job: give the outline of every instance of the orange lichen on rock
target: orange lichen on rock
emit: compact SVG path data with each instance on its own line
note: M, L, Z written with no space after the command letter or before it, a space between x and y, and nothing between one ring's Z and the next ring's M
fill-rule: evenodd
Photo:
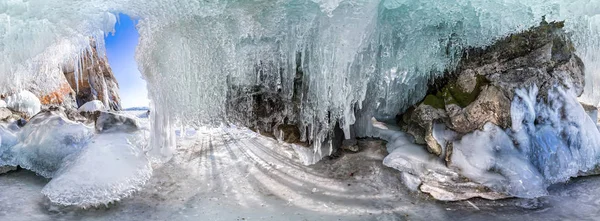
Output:
M56 90L46 95L41 96L40 99L42 105L57 104L62 104L65 100L66 97L68 99L69 94L73 93L73 91L69 83L64 83Z

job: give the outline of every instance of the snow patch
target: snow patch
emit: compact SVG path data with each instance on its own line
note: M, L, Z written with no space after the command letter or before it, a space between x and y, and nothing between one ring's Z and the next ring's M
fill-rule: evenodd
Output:
M85 104L80 107L79 106L78 112L90 112L101 111L106 110L105 106L101 101L97 100L93 100L93 101L86 102Z

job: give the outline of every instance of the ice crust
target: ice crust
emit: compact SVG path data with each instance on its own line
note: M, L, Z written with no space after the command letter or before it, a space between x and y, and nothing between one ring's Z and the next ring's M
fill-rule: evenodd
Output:
M302 81L308 92L302 96L300 124L308 139L319 145L327 136L338 121L348 136L350 125L358 120L367 125L372 116L383 118L391 117L422 98L429 80L457 63L463 48L489 45L493 40L538 24L544 14L548 20L566 20L566 27L575 40L575 44L584 62L591 65L587 69L586 97L597 103L595 85L597 85L600 41L600 2L594 1L531 0L521 1L418 0L414 1L384 0L379 1L349 0L206 1L164 0L141 1L109 0L44 1L40 0L0 2L0 85L7 85L0 93L17 90L36 82L42 82L40 90L50 92L60 86L61 66L64 62L78 63L80 52L89 50L89 36L94 36L101 55L103 47L102 36L112 31L118 18L112 13L126 13L141 20L137 25L140 35L137 57L141 71L148 83L155 116L152 120L154 154L168 157L174 145L171 127L178 122L185 124L201 124L226 121L225 100L229 85L271 84L284 98L292 99L294 79L299 68L303 71ZM270 65L274 71L261 79L255 72L260 65Z

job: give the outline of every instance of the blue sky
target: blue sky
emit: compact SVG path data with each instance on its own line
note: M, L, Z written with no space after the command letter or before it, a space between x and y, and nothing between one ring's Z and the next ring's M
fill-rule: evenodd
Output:
M136 21L132 20L129 16L123 14L119 14L119 21L115 26L115 35L109 34L105 37L106 49L109 63L116 78L119 85L122 108L145 106L149 106L146 83L142 78L141 74L138 69L137 63L135 60L135 49L139 40L139 35L135 27Z

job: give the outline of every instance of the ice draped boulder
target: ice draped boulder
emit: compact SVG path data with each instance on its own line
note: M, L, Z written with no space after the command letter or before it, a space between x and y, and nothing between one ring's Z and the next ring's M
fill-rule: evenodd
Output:
M81 151L66 158L63 165L56 173L55 177L46 185L42 191L52 202L62 205L74 205L80 207L87 207L101 205L122 199L141 189L152 174L152 169L148 160L142 150L130 141L130 135L125 133L99 134Z
M2 146L3 150L0 154L0 161L4 161L6 165L13 166L20 166L48 178L52 178L54 174L62 165L63 159L69 155L78 152L85 147L94 135L93 128L87 126L83 124L71 121L64 116L55 112L49 111L44 111L32 118L17 134L17 143L13 146Z
M399 148L386 157L385 164L417 178L421 181L420 190L442 200L457 200L475 197L495 199L502 196L512 196L530 198L547 194L546 188L551 184L564 181L581 174L590 174L594 172L600 158L600 141L593 107L585 109L577 100L584 88L584 65L575 53L571 42L562 29L563 22L544 22L524 32L505 37L489 47L468 49L455 71L450 72L430 85L428 93L424 100L397 118L402 130L413 136L416 144L424 145L423 150L428 150L430 156L416 155L416 160L400 153L407 148ZM422 172L411 170L413 162L431 162L427 165L445 176L425 176ZM444 170L438 169L442 164ZM448 178L441 178L453 174Z
M38 97L34 94L27 90L23 90L18 93L10 95L6 99L6 106L11 110L17 112L25 113L29 117L30 117L40 112L41 108L41 103Z

